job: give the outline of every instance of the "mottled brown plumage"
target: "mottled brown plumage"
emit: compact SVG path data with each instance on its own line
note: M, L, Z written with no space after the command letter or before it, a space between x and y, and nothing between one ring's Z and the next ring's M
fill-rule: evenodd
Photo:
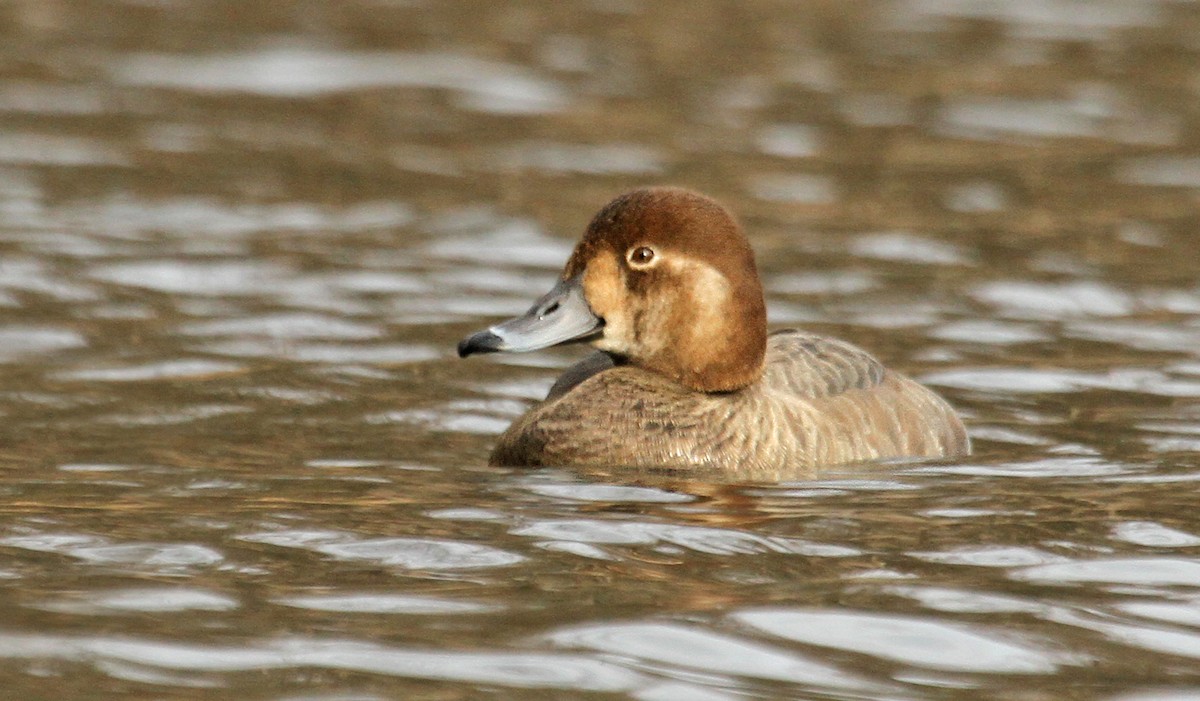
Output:
M748 242L733 217L712 199L673 187L633 191L613 201L595 217L568 262L559 285L525 315L463 340L460 354L497 350L528 350L583 337L602 351L566 371L543 402L518 419L501 437L490 459L496 465L620 465L666 467L705 466L742 472L898 458L951 457L969 453L969 440L961 422L947 402L913 380L887 369L868 353L843 341L792 330L767 335L762 291Z
M970 447L965 429L951 407L937 395L907 377L887 369L865 351L838 340L790 330L770 335L762 380L734 393L695 393L657 374L633 366L614 366L591 356L585 363L604 368L538 406L517 420L501 437L489 460L496 465L617 465L670 466L701 465L747 471L784 467L803 467L894 458L945 457L967 454Z

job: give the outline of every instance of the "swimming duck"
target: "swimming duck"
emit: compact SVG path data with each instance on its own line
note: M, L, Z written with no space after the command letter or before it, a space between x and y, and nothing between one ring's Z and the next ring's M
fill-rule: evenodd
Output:
M791 329L768 334L763 292L750 244L731 212L710 198L679 187L638 188L613 200L595 216L569 258L557 284L524 314L462 339L457 348L460 356L497 351L524 352L570 342L587 342L600 351L567 370L552 387L547 398L509 426L491 454L490 464L509 466L577 466L710 467L739 470L813 466L896 458L951 457L969 454L969 440L961 420L943 399L908 377L887 368L867 352L843 341Z

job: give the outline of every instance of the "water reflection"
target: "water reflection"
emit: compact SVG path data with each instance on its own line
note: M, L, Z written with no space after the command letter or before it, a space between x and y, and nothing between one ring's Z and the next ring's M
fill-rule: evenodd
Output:
M305 47L277 47L242 53L200 56L179 56L160 54L136 54L123 57L108 67L108 73L117 84L174 88L205 92L231 91L293 98L381 87L427 87L444 88L462 92L460 103L465 108L504 114L517 114L556 111L566 107L567 97L553 81L539 78L523 67L483 60L467 55L447 53L400 54L327 51Z
M246 4L236 15L197 3L13 2L0 28L0 570L0 684L13 698L227 698L626 697L646 700L764 698L1058 698L1064 691L1123 701L1194 698L1200 686L1200 533L1193 488L1200 476L1200 298L1196 211L1196 4L1150 1L791 3L403 3L355 1L328 8ZM870 466L745 476L618 469L507 471L482 466L496 434L545 391L576 349L461 365L452 344L490 318L511 316L549 286L590 214L619 191L651 181L684 183L715 195L741 214L758 253L773 322L843 336L939 388L966 416L978 453L967 463Z
M338 559L371 561L380 565L426 570L433 569L459 569L506 566L520 562L523 558L519 555L484 546L455 541L403 538L358 539L352 534L318 530L287 530L243 535L243 540L283 547L303 548Z
M79 660L95 659L105 671L119 678L129 678L119 672L127 666L149 672L149 679L139 673L133 680L172 686L219 686L201 676L157 674L156 670L199 673L238 673L314 668L433 680L447 680L524 688L556 688L606 692L628 691L636 686L637 675L607 663L564 654L519 654L473 653L399 649L352 641L289 638L267 641L252 647L231 647L187 645L113 638L93 640L31 635L0 638L0 654L7 658Z
M1001 638L996 632L974 631L965 626L957 626L903 617L868 614L849 611L836 612L793 610L752 610L736 614L736 620L770 634L815 645L849 650L923 668L956 672L988 672L1026 674L1053 673L1061 662L1071 658ZM1090 660L1080 659L1076 664L1084 664Z
M584 648L635 659L640 664L666 670L667 675L677 675L684 681L695 675L705 675L706 686L733 686L732 680L722 679L718 675L758 678L785 682L823 689L836 689L880 692L884 690L835 667L788 652L774 649L768 645L740 640L735 637L673 624L634 624L595 626L557 632L551 640L556 645L571 648Z

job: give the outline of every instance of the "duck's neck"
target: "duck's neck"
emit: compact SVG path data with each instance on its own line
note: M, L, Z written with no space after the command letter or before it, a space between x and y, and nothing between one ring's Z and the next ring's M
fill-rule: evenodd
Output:
M761 290L756 284L744 290L736 291L729 304L716 308L702 309L684 329L682 336L672 347L672 372L666 373L690 389L705 392L728 392L738 390L757 382L763 373L767 339L766 313Z
M765 355L765 335L761 338L746 336L728 339L725 344L712 344L710 340L696 341L703 344L682 365L683 369L675 379L691 389L708 393L730 392L744 388L758 381L763 374Z

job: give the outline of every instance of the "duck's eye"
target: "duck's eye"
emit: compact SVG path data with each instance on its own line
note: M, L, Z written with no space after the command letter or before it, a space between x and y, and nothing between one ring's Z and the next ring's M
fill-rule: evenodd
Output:
M656 254L653 248L646 246L639 246L631 249L627 254L627 260L632 267L637 268L643 268L647 267L655 260Z

